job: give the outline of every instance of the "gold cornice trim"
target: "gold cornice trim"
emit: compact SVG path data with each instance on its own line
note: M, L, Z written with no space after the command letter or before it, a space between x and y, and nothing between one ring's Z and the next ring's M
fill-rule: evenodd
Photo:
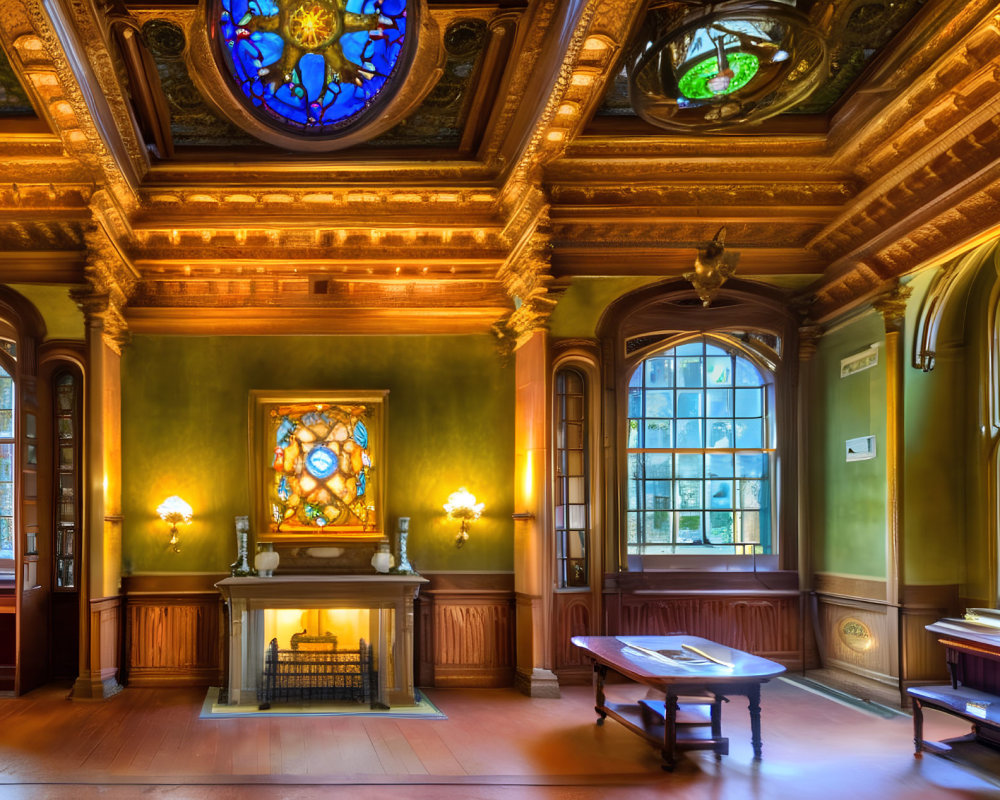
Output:
M489 334L494 322L510 309L502 308L351 308L286 309L282 308L137 308L128 309L127 320L132 335L154 334L167 335L275 335L292 333L307 335Z

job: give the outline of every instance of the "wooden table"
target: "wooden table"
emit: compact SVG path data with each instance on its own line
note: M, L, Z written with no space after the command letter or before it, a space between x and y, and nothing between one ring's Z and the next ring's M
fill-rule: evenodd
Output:
M728 695L740 695L748 698L754 759L760 761L762 746L760 727L760 685L786 670L775 662L694 636L675 635L671 636L581 636L572 638L572 643L584 650L593 661L598 725L610 716L661 749L664 769L673 770L679 750L712 749L718 759L728 753L728 739L721 735L721 703L728 700ZM645 699L629 703L608 702L604 691L608 670L663 692L665 700Z

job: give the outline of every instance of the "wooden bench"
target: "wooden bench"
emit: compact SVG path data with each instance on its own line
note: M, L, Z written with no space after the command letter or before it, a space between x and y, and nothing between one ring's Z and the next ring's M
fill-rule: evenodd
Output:
M947 753L951 751L951 743L927 741L923 737L923 708L930 708L962 718L971 723L972 733L960 741L976 740L995 746L1000 742L1000 696L970 687L941 685L941 686L908 687L907 694L912 698L915 752L918 757L924 750L937 753Z

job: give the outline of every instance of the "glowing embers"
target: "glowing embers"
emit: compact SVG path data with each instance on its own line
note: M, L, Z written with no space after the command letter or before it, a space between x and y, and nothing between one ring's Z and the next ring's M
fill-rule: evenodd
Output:
M368 493L368 475L373 466L366 421L368 410L365 406L302 403L278 407L271 411L269 425L273 433L274 448L269 491L273 531L321 531L329 526L347 527L365 531L374 525L374 504Z
M282 126L311 135L328 135L352 122L375 104L393 78L403 53L407 32L407 0L219 0L216 23L227 67L245 99L259 112Z
M759 122L783 111L806 98L828 72L827 48L822 36L790 2L746 2L736 1L690 11L680 19L656 8L647 15L639 42L628 61L630 100L637 113L651 123L667 129L712 132Z

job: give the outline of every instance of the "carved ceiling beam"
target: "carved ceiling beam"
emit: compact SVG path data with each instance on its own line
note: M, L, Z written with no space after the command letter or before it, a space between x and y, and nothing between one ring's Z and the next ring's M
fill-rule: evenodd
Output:
M0 37L14 69L39 112L46 118L61 141L66 153L87 168L93 181L108 187L116 202L127 208L135 205L135 187L138 181L129 152L134 154L137 144L134 136L131 145L125 145L118 130L115 114L122 110L103 98L103 88L95 75L95 67L88 61L74 11L58 3L47 6L33 0L4 0L0 6ZM130 124L130 117L126 114L120 124ZM100 42L90 42L90 48L100 47ZM107 66L98 59L98 70Z
M554 278L630 276L678 277L690 270L697 253L697 245L656 247L643 243L613 243L576 246L562 242L555 242L553 251L551 272ZM781 249L770 247L740 248L739 272L747 280L762 278L766 279L785 278L790 286L797 289L813 283L823 271L826 264L813 253L804 249Z
M947 0L929 0L910 26L897 47L884 52L866 72L863 81L838 111L831 124L828 137L832 153L845 164L856 164L871 156L882 144L887 136L919 126L919 118L934 96L957 85L969 75L971 67L979 58L975 51L990 38L989 30L995 28L996 0L974 0L960 4Z
M442 307L384 308L333 308L329 307L305 308L130 308L128 316L129 329L135 334L248 335L277 335L293 333L297 335L339 335L458 334L487 333L495 321L510 309L506 307L480 308L456 307Z
M68 251L13 251L0 246L0 283L80 284L84 282L85 255L82 250Z
M197 261L193 259L168 262L137 257L134 262L147 284L157 281L191 283L225 281L238 281L258 276L273 279L312 275L332 280L346 278L357 280L396 278L402 281L423 281L494 280L498 269L503 262L503 258L413 258L406 254L392 260L365 259L301 258L293 252L281 258L276 254L274 260L215 256L211 260Z
M119 355L130 337L125 317L126 307L139 286L140 275L131 262L125 246L127 239L127 224L110 194L99 190L92 200L93 221L85 231L86 265L84 269L85 287L74 290L71 294L83 311L89 326L99 329L105 344Z

